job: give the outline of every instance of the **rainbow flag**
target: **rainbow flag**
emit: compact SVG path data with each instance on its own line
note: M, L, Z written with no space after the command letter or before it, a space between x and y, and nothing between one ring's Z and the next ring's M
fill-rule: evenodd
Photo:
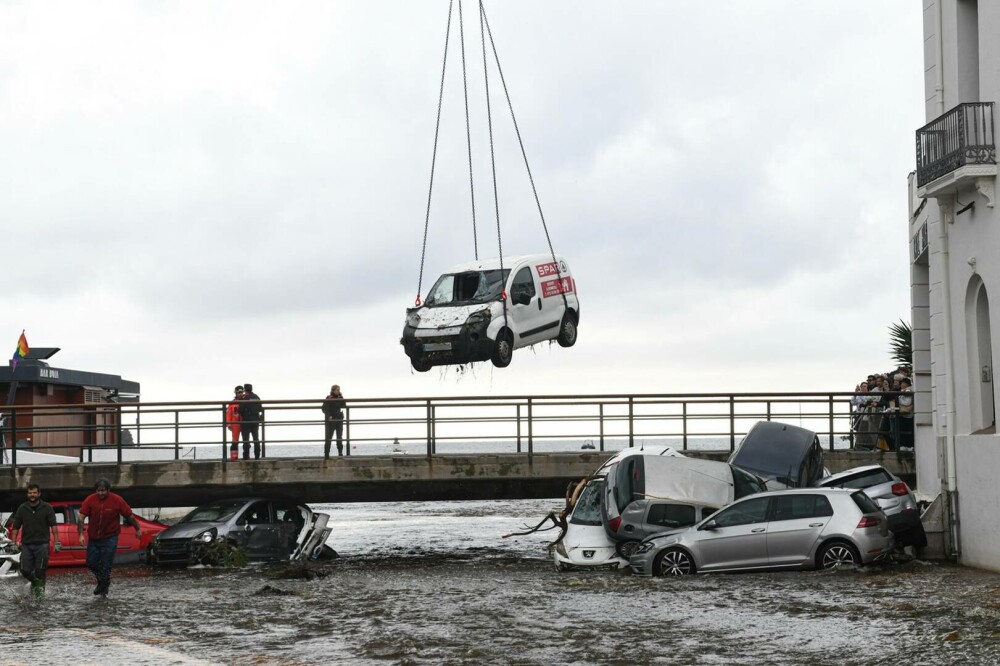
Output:
M20 336L14 353L12 357L12 364L15 369L18 361L27 357L30 352L30 348L26 339L23 329Z

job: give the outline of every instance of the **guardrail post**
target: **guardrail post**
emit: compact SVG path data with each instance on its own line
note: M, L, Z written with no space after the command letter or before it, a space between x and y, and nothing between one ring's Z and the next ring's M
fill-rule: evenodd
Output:
M604 407L603 402L599 404L599 451L605 451L604 432Z
M229 437L227 419L227 405L223 402L221 406L222 410L221 427L222 425L222 460L225 465L229 458L229 454L227 450L229 443Z
M351 453L350 418L350 407L345 404L344 411L345 422L344 425L344 434L346 450L346 454L350 457Z
M682 403L682 450L688 450L688 433L687 410L687 400Z
M262 404L261 403L260 422L260 453L261 459L266 458L266 423L265 412Z
M119 403L116 408L117 424L117 461L120 466L123 458L122 449L122 442L121 411L121 406Z
M634 398L630 396L628 399L628 419L629 441L629 448L634 447Z
M735 448L735 396L731 395L729 397L730 410L729 414L730 428L730 449L732 452Z
M432 408L430 399L426 399L426 452L428 457L432 457Z
M180 456L179 453L179 410L175 410L175 420L174 424L175 442L175 460L178 460Z
M766 420L770 422L771 420L771 411L772 403L769 399L766 403Z
M12 409L10 413L11 431L11 475L16 477L17 435L17 412Z
M848 403L849 409L849 424L848 437L850 448L855 449L854 427L854 405L853 400Z
M528 397L527 402L528 450L528 458L530 464L533 457L533 407L532 398Z
M829 414L828 416L829 438L829 446L831 453L834 449L834 398L831 393L828 397Z
M521 436L521 406L519 403L515 405L516 409L516 449L517 453L521 453L522 449Z
M141 445L141 435L140 418L141 414L140 410L139 405L136 405L135 411L136 419L136 432L135 443L137 447ZM223 418L223 424L225 421Z

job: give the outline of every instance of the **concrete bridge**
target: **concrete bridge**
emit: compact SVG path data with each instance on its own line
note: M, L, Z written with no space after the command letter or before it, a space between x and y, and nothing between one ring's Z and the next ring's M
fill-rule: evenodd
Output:
M278 458L255 461L173 461L157 462L51 464L15 467L10 474L0 474L0 511L11 511L24 500L27 483L40 484L45 500L77 500L92 492L94 481L104 476L135 507L189 507L217 499L246 496L284 496L311 503L551 498L562 497L568 484L591 474L614 453L602 450L559 453L494 453L421 456L355 456L332 458ZM826 466L834 472L865 464L881 464L911 484L915 477L914 454L893 452L827 451ZM726 460L730 451L685 451L687 456Z

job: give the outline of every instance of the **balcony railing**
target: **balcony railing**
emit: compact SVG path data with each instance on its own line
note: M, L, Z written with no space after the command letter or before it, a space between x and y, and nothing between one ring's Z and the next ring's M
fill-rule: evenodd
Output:
M963 166L973 164L996 164L996 148L992 102L961 104L916 131L917 185L921 187Z

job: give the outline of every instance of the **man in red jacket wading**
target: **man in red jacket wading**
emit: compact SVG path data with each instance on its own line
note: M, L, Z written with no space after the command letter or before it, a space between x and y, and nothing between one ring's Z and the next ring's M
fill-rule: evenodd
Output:
M137 540L141 540L141 528L130 507L121 496L111 492L111 486L108 480L101 478L95 484L95 492L85 499L80 508L78 522L79 532L78 536L80 545L84 544L84 520L89 517L86 564L98 580L93 595L107 596L111 580L111 571L121 527L120 518L134 527Z

